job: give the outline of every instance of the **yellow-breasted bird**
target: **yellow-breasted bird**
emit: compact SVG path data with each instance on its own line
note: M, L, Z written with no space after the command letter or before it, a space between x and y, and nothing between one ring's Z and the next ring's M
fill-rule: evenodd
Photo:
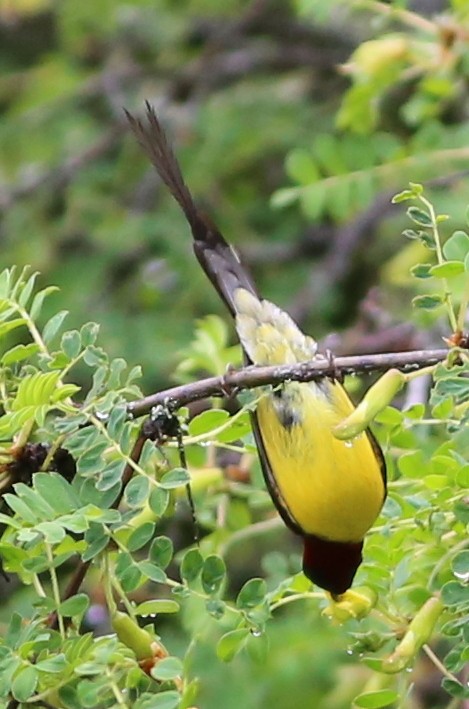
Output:
M252 417L253 429L264 477L272 499L287 526L304 539L303 571L309 579L335 596L342 594L350 587L362 557L363 538L379 514L386 495L386 476L384 460L379 446L369 429L348 442L333 437L332 429L353 411L354 407L340 383L324 379L309 383L287 382L261 399ZM203 269L235 319L236 329L248 363L270 365L301 362L318 357L316 341L301 332L289 315L270 302L259 297L254 285L235 252L215 226L197 207L183 178L177 161L153 108L147 103L146 122L139 120L127 113L133 131L161 177L182 209L192 231L194 251Z

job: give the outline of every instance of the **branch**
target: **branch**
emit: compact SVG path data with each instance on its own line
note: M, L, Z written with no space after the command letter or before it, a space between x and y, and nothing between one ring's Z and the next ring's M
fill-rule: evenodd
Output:
M212 377L167 389L129 403L128 410L135 417L148 414L152 407L170 402L177 407L212 396L224 396L235 391L273 384L279 384L285 381L295 381L306 382L328 377L338 378L342 375L368 373L374 371L385 371L394 367L404 370L409 369L418 369L436 364L447 357L449 349L437 349L359 356L317 359L292 365L268 366L248 366L238 371L227 371L226 375Z

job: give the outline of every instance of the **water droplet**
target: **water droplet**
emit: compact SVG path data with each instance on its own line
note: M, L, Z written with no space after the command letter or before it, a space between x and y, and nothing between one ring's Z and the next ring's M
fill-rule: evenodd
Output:
M262 635L262 631L258 628L252 628L251 631L250 631L253 637L259 637Z
M344 445L348 448L352 448L353 446L353 441L349 440L347 440Z
M455 577L459 580L464 583L468 583L469 581L469 572L463 572L463 573L455 571L454 574Z
M349 648L346 651L348 655L351 655L349 656L353 655L353 649Z

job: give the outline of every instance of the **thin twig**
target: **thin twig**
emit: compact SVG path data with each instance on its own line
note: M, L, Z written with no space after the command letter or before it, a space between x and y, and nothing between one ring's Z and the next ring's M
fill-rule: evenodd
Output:
M448 349L439 349L346 357L339 357L332 360L318 359L292 365L270 366L249 366L237 371L229 371L223 376L217 376L170 388L129 403L128 409L131 414L136 417L146 414L156 405L166 405L169 401L178 408L191 402L214 396L226 396L227 391L235 391L269 385L275 385L287 381L297 381L304 382L316 380L326 377L335 377L348 374L361 374L376 371L385 371L393 367L404 370L426 367L442 361L448 356Z

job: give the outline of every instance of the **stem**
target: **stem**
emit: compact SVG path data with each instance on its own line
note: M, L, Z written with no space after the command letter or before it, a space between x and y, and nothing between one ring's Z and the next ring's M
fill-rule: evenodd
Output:
M105 425L95 416L90 416L89 420L102 434L108 442L112 449L119 454L119 455L133 471L147 478L151 484L155 487L159 486L158 482L143 469L137 462L133 460L131 456L125 453L119 445L110 435Z
M423 649L426 654L435 666L443 675L449 679L458 683L459 684L458 678L449 671L447 669L428 644L424 644Z
M121 692L112 675L107 668L106 674L108 678L110 687L116 699L118 706L123 708L128 709L128 706L124 699Z
M32 418L24 424L21 429L15 441L15 447L20 448L27 444L35 424L34 420Z
M435 565L429 577L427 586L430 590L433 584L442 568L446 565L447 561L450 559L460 551L466 549L469 545L469 539L463 539L462 541L455 545L441 557Z
M436 23L422 17L413 12L401 8L397 8L376 0L357 0L355 4L359 7L363 7L371 11L385 16L391 19L397 19L403 23L418 29L436 34L438 30Z
M25 320L30 333L33 340L36 343L43 354L49 354L48 350L35 323L31 318L27 310L14 301L11 301L12 307L15 307L20 316Z
M108 611L110 616L111 615L116 612L117 608L113 595L112 591L111 578L111 573L109 561L109 555L106 551L103 555L103 584Z
M44 598L48 597L45 591L37 574L33 574L32 581L33 581L33 585L38 596Z
M419 196L419 200L423 203L428 210L431 218L433 236L435 243L438 264L444 264L445 260L442 249L436 214L433 205L427 199L422 196ZM452 331L457 333L458 325L458 321L455 314L452 299L452 294L446 278L443 278L444 301L447 307L448 315Z
M324 592L305 592L303 593L299 593L284 597L270 606L270 610L273 611L283 606L288 604L299 600L314 599L324 599Z
M111 584L117 593L125 607L130 617L137 622L134 608L131 603L128 599L120 584L120 583L113 573L111 579Z
M469 301L469 278L466 278L466 282L461 301L459 308L457 322L457 331L462 332L464 331L465 323L466 312L468 307Z
M407 383L421 376L432 375L437 365L430 365L432 366L425 367L414 372L409 372L404 375Z
M51 546L48 542L44 542L46 553L50 566L49 570L54 599L57 606L57 616L59 631L63 640L65 638L65 628L63 618L59 609L61 601L60 592L57 575L53 563L53 555Z

